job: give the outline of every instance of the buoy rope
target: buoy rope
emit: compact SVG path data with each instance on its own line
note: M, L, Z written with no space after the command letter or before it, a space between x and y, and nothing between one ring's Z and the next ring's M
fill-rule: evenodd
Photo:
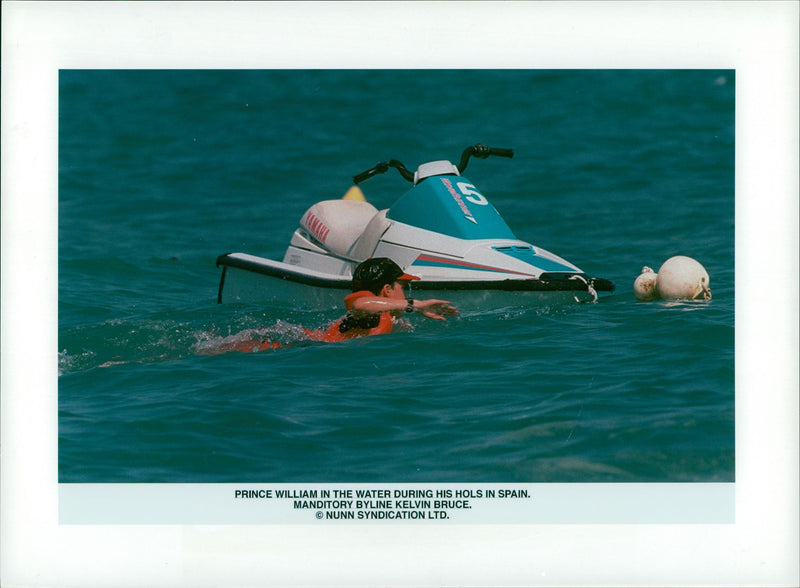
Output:
M702 290L695 295L692 299L698 299L701 295L705 301L711 300L712 296L711 292L706 282L705 276L700 281L700 283Z

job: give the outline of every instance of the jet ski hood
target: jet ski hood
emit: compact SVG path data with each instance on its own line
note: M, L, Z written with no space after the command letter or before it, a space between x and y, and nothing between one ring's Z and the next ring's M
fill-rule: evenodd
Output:
M494 207L466 177L451 175L439 175L424 179L403 195L387 212L387 219L463 240L496 239L517 240L517 238Z

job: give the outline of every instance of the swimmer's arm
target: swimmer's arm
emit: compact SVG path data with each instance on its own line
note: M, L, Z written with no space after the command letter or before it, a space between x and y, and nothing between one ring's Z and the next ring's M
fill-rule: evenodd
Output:
M404 299L396 299L377 296L373 297L365 296L355 300L353 304L353 311L357 314L378 314L386 311L398 316L407 310L408 302ZM448 301L431 299L432 300L413 300L413 311L435 320L445 320L447 316L454 316L458 312Z

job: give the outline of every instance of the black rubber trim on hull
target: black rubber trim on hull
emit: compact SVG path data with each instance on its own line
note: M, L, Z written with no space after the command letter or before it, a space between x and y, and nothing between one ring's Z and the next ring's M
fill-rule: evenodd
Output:
M587 281L597 292L613 292L615 289L615 284L608 279L596 277L591 277L584 273L574 273L566 272L562 273L546 272L540 275L539 280L553 282L567 282L574 284L581 281L572 278L575 276L579 276ZM589 288L580 288L584 290Z
M588 287L583 281L570 279L570 276L579 276L586 280L597 292L613 292L614 284L608 280L600 278L593 278L583 274L573 273L562 276L536 279L514 279L487 281L466 281L462 282L448 281L416 281L411 283L412 290L488 290L511 291L538 291L542 292L559 291L588 291Z
M485 281L415 281L412 285L413 291L440 290L465 291L474 290L523 291L553 292L558 291L588 291L587 281L598 292L613 292L615 288L614 283L606 279L593 277L580 273L543 273L539 279L516 279ZM221 302L227 266L285 280L322 288L350 289L351 279L331 279L319 278L296 272L275 268L254 262L231 257L227 254L217 257L217 266L223 266L218 297L218 302ZM573 279L573 276L578 276L583 279Z

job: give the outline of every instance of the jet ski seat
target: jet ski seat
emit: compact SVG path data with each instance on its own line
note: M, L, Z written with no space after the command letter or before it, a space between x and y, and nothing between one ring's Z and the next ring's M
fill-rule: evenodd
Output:
M338 199L318 202L309 208L301 219L300 224L314 239L335 254L341 256L349 257L350 250L365 230L372 219L378 214L378 210L370 203L363 201Z

